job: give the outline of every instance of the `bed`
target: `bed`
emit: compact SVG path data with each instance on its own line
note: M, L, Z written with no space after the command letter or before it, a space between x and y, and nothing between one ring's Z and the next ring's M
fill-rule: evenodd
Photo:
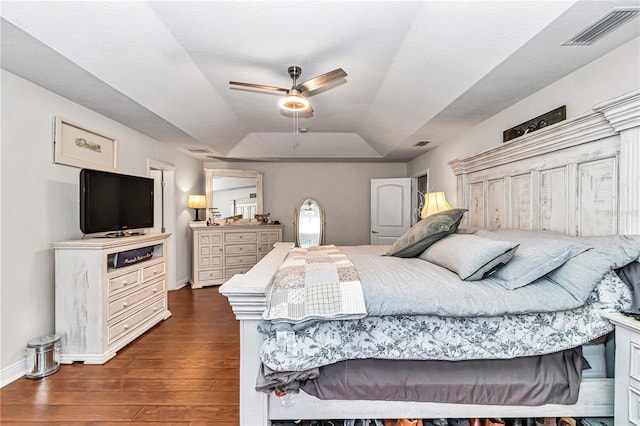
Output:
M640 234L640 158L640 91L635 91L594 106L592 112L556 124L474 155L454 160L449 163L457 179L457 207L469 210L462 219L461 228L547 230L573 236L592 236ZM571 416L593 417L614 416L614 387L612 378L582 379L576 404L510 405L489 405L434 402L359 400L321 400L301 390L293 406L283 406L275 394L256 391L256 381L261 367L259 357L265 336L258 331L266 306L266 292L291 249L291 243L277 243L274 249L246 274L233 276L219 291L227 297L240 324L241 341L240 382L240 422L243 426L270 425L272 420L305 418L309 419L487 417L538 417Z

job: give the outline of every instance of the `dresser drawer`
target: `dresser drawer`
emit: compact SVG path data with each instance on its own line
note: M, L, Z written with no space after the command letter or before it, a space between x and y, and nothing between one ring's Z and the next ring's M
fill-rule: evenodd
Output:
M275 232L261 232L260 235L260 242L265 243L274 243L278 241L278 232L273 231Z
M198 278L200 281L204 281L223 278L223 273L222 269L217 269L215 270L203 270L198 272Z
M149 266L144 268L142 273L143 277L142 280L143 282L153 278L164 274L165 272L165 264L166 263L162 262L157 264Z
M219 255L222 251L221 247L217 246L203 246L205 247L200 247L200 254L204 256L217 255Z
M640 389L640 345L631 341L630 346L630 350L629 357L630 355L629 364L629 375L631 379L636 381L636 386Z
M272 245L268 243L262 243L264 244L260 244L259 251L264 255L268 252L273 248L273 245Z
M206 234L204 235L200 235L199 240L199 245L201 246L205 246L212 245L217 246L221 245L221 240L222 242L221 235L219 234Z
M226 246L225 251L225 255L235 255L252 254L256 254L256 244L239 244L237 245L230 245Z
M166 297L162 297L122 320L112 325L108 326L108 344L111 344L128 333L140 326L148 319L157 313L166 310Z
M225 278L230 278L234 275L248 272L251 268L251 266L247 266L249 267L228 268L225 269Z
M259 241L263 243L269 241L269 233L267 232L260 232Z
M198 263L200 267L221 267L222 265L222 257L220 256L201 256Z
M630 423L634 425L640 426L640 391L633 388L628 388L628 418Z
M225 267L231 267L236 266L249 267L254 266L257 261L256 255L251 255L247 256L231 256L225 257Z
M233 232L231 233L225 233L225 243L231 243L252 242L257 242L257 232ZM228 247L225 249L228 250Z
M140 284L139 275L139 269L131 272L121 275L109 278L108 281L108 296L111 296L115 294L121 293L135 287Z
M135 310L140 304L165 291L165 279L162 278L147 285L146 285L139 290L126 296L111 302L108 305L108 320L111 320L116 317Z

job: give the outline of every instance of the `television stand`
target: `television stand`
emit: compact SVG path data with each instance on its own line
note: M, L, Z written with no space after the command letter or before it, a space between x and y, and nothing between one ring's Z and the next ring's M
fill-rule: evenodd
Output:
M88 364L103 364L115 356L118 351L155 325L171 316L167 302L166 270L168 249L167 242L170 234L149 234L140 235L126 235L130 238L92 238L54 243L55 257L55 330L61 337L60 363L72 363L78 360ZM138 262L120 267L115 267L114 257L119 253L151 247L153 255Z

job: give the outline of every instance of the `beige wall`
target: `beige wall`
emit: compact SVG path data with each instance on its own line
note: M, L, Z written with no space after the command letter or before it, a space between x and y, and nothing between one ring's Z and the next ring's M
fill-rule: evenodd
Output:
M326 244L355 245L368 244L370 240L370 179L375 178L406 177L406 163L303 163L205 163L206 168L219 168L264 171L264 211L271 214L271 219L280 221L284 226L284 241L294 241L293 228L293 210L307 195L316 198L325 210L326 222Z
M640 88L640 38L633 40L548 86L536 93L469 129L452 139L429 151L408 163L408 171L409 175L428 168L430 172L430 191L445 191L448 200L453 206L456 200L456 178L447 163L448 161L482 151L501 144L503 131L562 105L567 105L567 119L591 111L595 104L621 95Z
M173 165L175 169L176 186L176 210L177 280L184 282L190 278L191 262L191 242L188 225L193 213L186 205L187 194L197 192L204 184L201 162L133 130L5 71L2 71L1 124L2 150L1 165L1 257L0 356L2 370L23 367L25 345L32 338L54 332L54 253L50 246L52 242L82 238L79 226L79 168L52 163L52 117L59 116L121 139L121 173L147 176L147 159Z

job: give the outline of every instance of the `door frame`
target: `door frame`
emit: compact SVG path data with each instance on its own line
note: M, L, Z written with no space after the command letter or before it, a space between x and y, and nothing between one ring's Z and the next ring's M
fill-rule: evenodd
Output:
M412 173L411 177L412 181L411 190L411 200L412 204L411 208L412 214L411 222L412 226L419 221L421 211L419 211L418 200L418 179L421 177L426 176L427 180L427 191L422 195L426 195L430 190L430 172L429 168Z
M167 265L167 269L166 273L168 290L174 290L178 289L177 276L176 239L176 207L175 196L176 192L175 175L175 166L152 159L147 159L147 175L155 179L153 171L162 171L164 182L163 188L164 196L162 192L154 194L154 203L162 204L164 215L164 232L172 234L168 237L167 247L168 252L166 255ZM161 232L160 225L154 218L154 232ZM164 204L161 202L164 197Z

